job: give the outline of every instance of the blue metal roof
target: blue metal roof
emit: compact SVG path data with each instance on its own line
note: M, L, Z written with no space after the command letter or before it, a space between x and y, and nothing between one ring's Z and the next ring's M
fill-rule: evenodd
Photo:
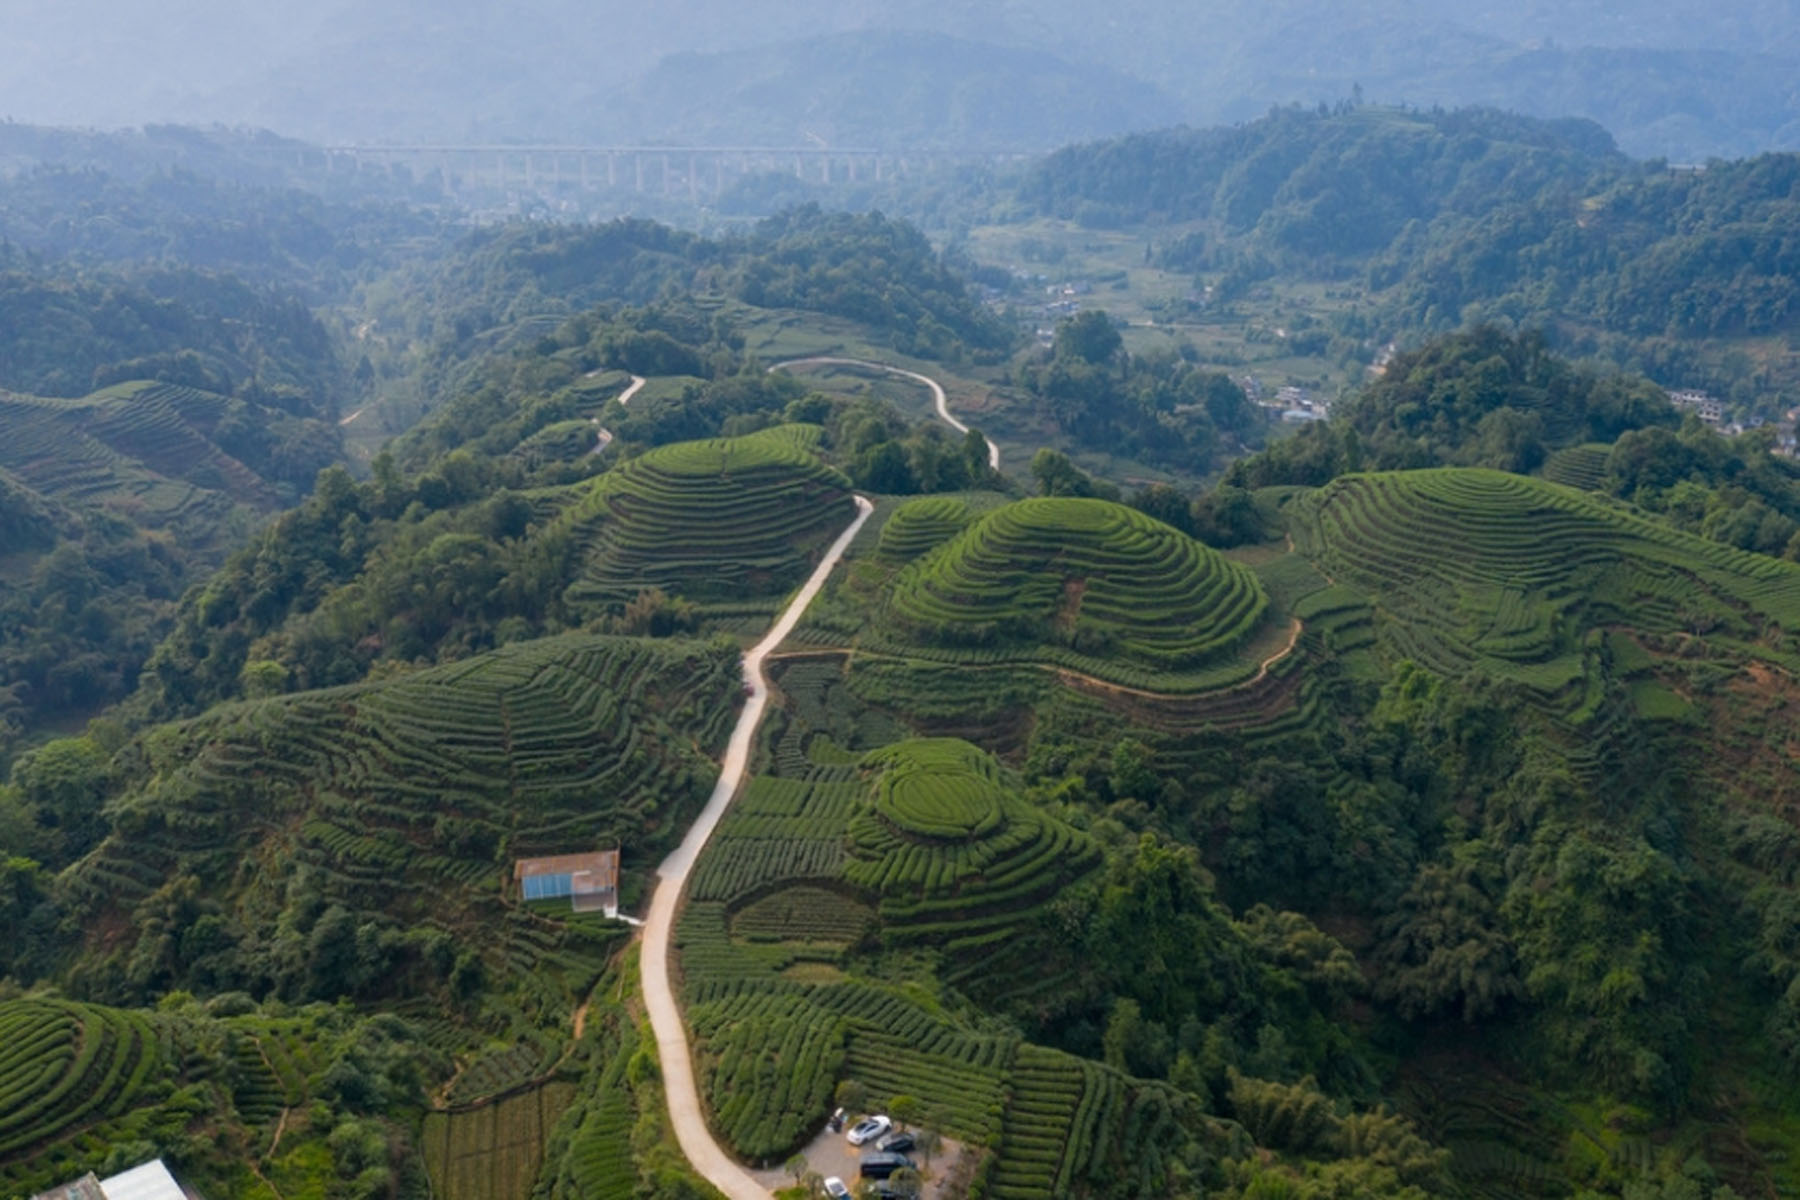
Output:
M573 892L573 877L570 873L527 876L522 882L523 897L526 901L570 897Z

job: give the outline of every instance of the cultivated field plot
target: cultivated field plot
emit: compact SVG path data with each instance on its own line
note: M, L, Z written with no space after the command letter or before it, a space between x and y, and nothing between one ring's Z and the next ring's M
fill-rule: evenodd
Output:
M1541 468L1541 475L1549 481L1585 491L1597 489L1606 471L1607 462L1612 446L1600 443L1588 443L1565 448L1552 454Z
M698 643L568 635L526 643L397 679L232 706L159 732L142 783L124 800L140 818L104 845L68 879L68 895L100 912L131 907L167 879L186 872L208 884L267 884L303 869L331 900L390 919L404 915L453 930L478 905L490 933L477 949L551 988L565 967L573 990L595 970L593 950L617 936L604 922L554 921L515 909L496 927L494 912L513 857L623 846L627 862L646 863L677 837L714 782L714 761L735 712L742 672L735 652Z
M22 1195L60 1181L65 1174L78 1174L111 1144L136 1139L157 1114L143 1111L167 1097L167 1082L175 1077L175 1049L168 1029L158 1027L143 1013L49 999L23 999L0 1002L0 1194Z
M894 559L911 550L914 558L894 576L880 626L863 644L915 657L981 664L1035 661L1060 664L1116 682L1179 691L1226 684L1254 673L1255 663L1232 661L1268 615L1268 594L1252 572L1172 528L1120 504L1091 499L1039 498L1015 502L981 517L930 551L917 549L930 533L951 531L958 514L951 510L896 511L895 520L904 517L890 547L885 529L882 551Z
M1000 948L1060 890L1098 866L1100 852L1086 835L1046 816L1003 787L995 759L959 739L921 739L874 752L863 760L863 772L873 780L873 802L858 808L850 821L851 858L844 876L861 890L879 897L878 909L885 931L894 942L924 941L953 959L978 956L983 971L998 965L989 953Z
M445 1200L502 1200L529 1195L541 1172L547 1136L574 1094L575 1084L553 1081L473 1109L425 1116L421 1148L434 1195Z
M696 867L678 936L684 992L697 1044L697 1063L717 1134L753 1162L776 1164L819 1132L839 1079L861 1081L878 1109L895 1094L918 1097L935 1128L964 1142L998 1147L990 1193L1005 1200L1036 1200L1077 1192L1086 1178L1134 1178L1150 1195L1167 1182L1157 1143L1190 1115L1177 1092L1025 1043L931 997L944 982L997 994L1024 994L1062 979L1040 931L1046 905L1098 866L1098 850L1086 836L1040 813L1011 792L997 761L967 742L949 738L908 740L857 756L792 715L776 737L776 773L758 777L726 817ZM916 964L897 973L876 966L892 954ZM918 962L934 963L929 980L918 977Z
M702 602L781 594L805 577L816 557L850 518L854 510L848 480L818 459L810 449L819 434L816 427L784 426L745 437L674 444L650 451L601 476L559 519L553 535L572 537L579 549L580 568L567 594L580 605L617 608L652 586Z
M1800 567L1734 549L1659 525L1624 508L1554 483L1492 471L1448 468L1344 477L1290 506L1295 545L1338 585L1303 602L1316 619L1341 618L1335 627L1354 639L1359 615L1372 601L1383 648L1450 677L1474 669L1526 685L1557 713L1576 713L1591 705L1596 627L1619 623L1650 635L1708 638L1752 655L1792 665L1795 658L1785 632L1800 629Z
M635 1194L639 1176L631 1142L637 1115L633 1092L627 1081L626 1070L640 1043L636 1024L628 1020L618 1022L612 1037L602 1035L603 1044L608 1048L603 1069L590 1072L582 1090L586 1110L571 1135L568 1152L561 1162L556 1194L581 1196L582 1200L629 1200Z
M975 514L966 501L953 496L927 496L905 502L898 506L881 526L877 552L879 558L895 564L903 564L950 540L975 520Z
M241 506L254 511L275 508L279 497L267 482L211 440L229 410L245 405L222 396L174 385L137 383L117 386L81 399L51 399L0 392L0 465L34 490L68 504L107 507L151 527L167 527L196 534L208 530Z

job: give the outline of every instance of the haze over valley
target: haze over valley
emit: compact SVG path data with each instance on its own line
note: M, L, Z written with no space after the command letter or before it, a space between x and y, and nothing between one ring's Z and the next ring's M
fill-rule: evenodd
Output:
M320 143L485 142L679 143L1046 149L1072 139L1182 122L1203 125L1256 117L1272 104L1336 102L1357 91L1371 102L1420 106L1486 104L1544 116L1589 116L1612 130L1629 153L1693 162L1797 146L1800 102L1791 84L1800 61L1799 17L1791 0L1738 0L1725 11L1689 0L1450 7L1422 0L1372 0L1354 5L1226 0L1179 6L1136 0L1099 9L1062 0L972 6L930 0L842 3L687 0L656 6L602 6L538 0L500 8L466 0L425 4L404 0L288 6L191 1L148 7L111 0L76 0L56 6L9 0L0 112L29 123L123 126L165 121L262 127Z

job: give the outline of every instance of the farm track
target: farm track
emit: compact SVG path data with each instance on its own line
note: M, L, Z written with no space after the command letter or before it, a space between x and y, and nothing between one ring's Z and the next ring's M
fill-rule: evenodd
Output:
M603 451L610 443L614 436L611 431L600 425L598 417L589 418L597 433L597 443L587 452L589 456L596 455ZM643 377L631 374L631 382L618 398L620 405L625 406L648 381ZM589 373L588 377L593 377L602 372L598 370Z
M1288 636L1283 646L1262 660L1255 675L1237 682L1199 692L1168 692L1142 689L1111 681L1055 663L1026 660L977 664L954 664L965 670L986 671L1032 669L1053 673L1063 680L1099 691L1165 702L1190 701L1233 693L1254 687L1265 681L1273 667L1293 653L1305 626L1298 618L1291 618ZM807 647L770 656L777 661L787 661L839 657L876 659L898 662L909 661L905 656L851 647Z
M944 388L933 378L920 373L874 361L832 356L815 356L784 361L769 367L770 371L812 366L845 366L877 371L906 378L926 386L932 392L936 412L940 420L958 432L967 435L969 427L950 413ZM987 444L990 470L998 472L1000 468L1000 453L996 444L983 434L983 440Z
M1226 694L1259 686L1268 676L1271 669L1294 651L1305 626L1299 618L1291 618L1288 636L1284 645L1261 661L1255 676L1220 688L1198 693L1167 693L1130 687L1052 664L1043 664L1046 668L1055 670L1059 676L1080 680L1085 684L1104 691L1148 699L1169 701Z
M689 875L699 855L743 783L755 736L767 707L769 684L763 666L768 657L790 634L872 512L872 503L857 495L858 516L840 535L770 631L744 655L744 677L751 692L730 737L713 794L681 843L658 868L658 882L643 927L641 978L643 998L656 1040L671 1120L680 1148L694 1169L731 1200L768 1200L770 1193L713 1138L700 1097L685 1022L670 976L670 946L676 916Z

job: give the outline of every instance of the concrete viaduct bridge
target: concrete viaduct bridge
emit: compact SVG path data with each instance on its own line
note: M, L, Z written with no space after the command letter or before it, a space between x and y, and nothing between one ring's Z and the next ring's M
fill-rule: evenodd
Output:
M886 182L953 165L998 163L1026 157L1019 152L894 150L831 147L649 146L558 144L492 144L484 145L345 145L296 149L294 166L307 173L403 172L416 181L441 180L446 191L625 191L669 196L714 197L746 175L780 172L824 183Z

